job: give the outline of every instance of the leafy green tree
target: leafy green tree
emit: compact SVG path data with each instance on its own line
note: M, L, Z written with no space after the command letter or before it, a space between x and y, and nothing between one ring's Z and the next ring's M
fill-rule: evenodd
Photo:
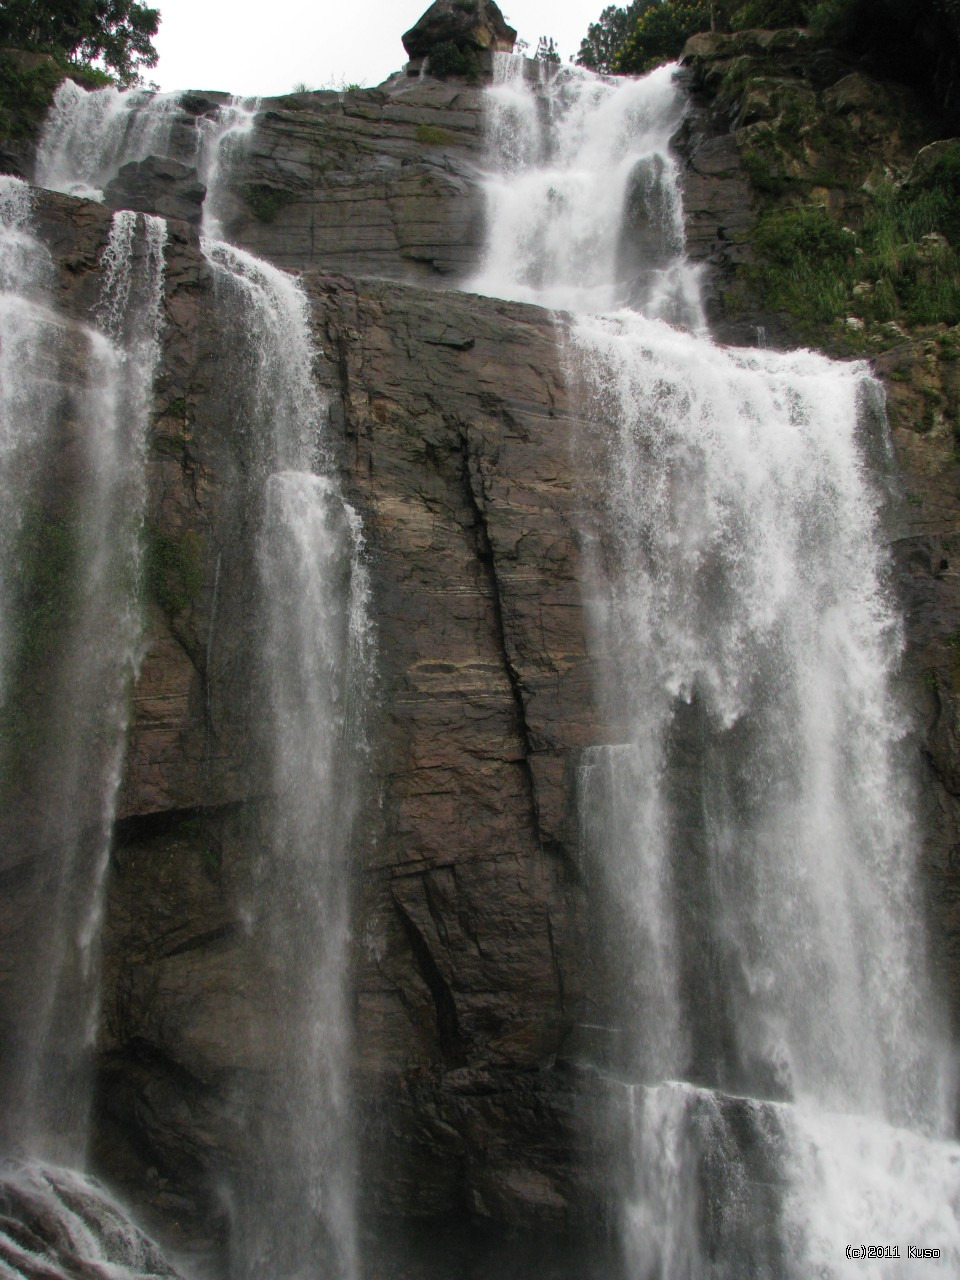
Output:
M590 24L575 59L576 63L602 74L610 73L613 68L613 61L638 20L646 10L657 4L659 0L634 0L626 8L612 4L602 11L597 22Z
M541 36L539 39L537 49L534 56L535 60L549 63L558 64L561 62L561 57L553 37Z
M685 43L693 34L716 27L716 8L706 0L663 0L644 11L612 61L612 69L619 73L643 73L662 63L678 57Z
M3 0L0 10L0 46L45 51L74 62L99 63L111 70L122 84L136 83L141 68L155 67L158 57L152 42L160 23L160 12L134 0Z

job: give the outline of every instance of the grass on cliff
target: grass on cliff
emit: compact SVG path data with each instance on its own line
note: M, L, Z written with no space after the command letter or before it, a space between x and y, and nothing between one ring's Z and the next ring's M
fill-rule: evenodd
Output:
M752 274L768 305L789 315L802 338L813 341L828 326L842 324L852 316L867 325L894 321L907 326L960 323L960 149L950 149L918 179L900 187L888 183L871 194L858 229L845 227L822 206L806 205L769 209L758 221L753 242L759 261Z

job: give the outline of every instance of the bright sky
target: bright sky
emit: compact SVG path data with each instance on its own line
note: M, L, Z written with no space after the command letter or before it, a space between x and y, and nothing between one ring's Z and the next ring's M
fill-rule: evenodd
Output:
M159 65L144 77L168 91L187 89L223 90L242 95L273 95L290 92L296 83L304 83L310 88L341 87L352 82L367 86L377 85L407 60L400 38L430 5L430 0L292 0L150 0L161 12L161 26L154 42L159 55ZM609 0L508 0L500 4L506 18L535 49L540 34L554 37L564 62L579 49L581 39Z

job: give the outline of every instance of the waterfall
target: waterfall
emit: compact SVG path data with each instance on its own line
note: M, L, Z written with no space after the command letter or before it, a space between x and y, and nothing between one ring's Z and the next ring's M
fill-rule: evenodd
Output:
M617 1075L630 1082L632 1182L624 1189L623 1240L630 1280L920 1276L930 1262L907 1260L907 1246L927 1245L960 1267L960 1149L951 1140L949 1059L924 967L908 725L892 690L903 643L880 532L892 466L880 390L864 364L839 364L812 353L724 349L706 336L696 273L684 257L681 189L669 142L684 109L669 66L641 80L611 81L566 68L541 84L517 71L518 60L500 54L486 109L496 169L488 176L489 242L476 290L562 309L566 361L587 423L574 450L600 491L583 531L589 568L585 591L612 742L584 753L580 792L584 851L625 1031ZM898 1244L901 1259L847 1260L846 1245Z
M36 184L45 188L102 201L104 188L124 164L145 159L150 154L166 155L170 152L172 132L180 114L180 95L154 93L143 90L121 90L111 86L90 93L69 79L64 79L57 90L38 145L35 167Z
M263 1024L251 1033L271 1050L272 1067L237 1091L249 1137L249 1159L242 1171L223 1171L224 1194L232 1221L230 1275L236 1278L327 1276L351 1280L358 1274L348 1069L350 1052L349 967L350 850L357 764L363 750L363 705L372 662L361 522L340 493L325 431L326 407L317 389L307 296L293 278L220 240L230 160L252 132L258 100L233 99L193 125L192 157L169 123L178 105L166 95L79 93L72 88L60 90L40 147L38 179L61 190L97 195L123 164L153 152L192 160L205 187L202 248L213 273L218 319L223 327L224 395L230 399L236 443L245 461L234 498L241 510L241 541L256 573L250 628L258 738L251 753L267 763L265 785L272 796L251 847L255 884L241 907L267 993ZM103 314L120 315L122 284L117 278ZM108 282L125 255L120 247L106 262Z
M180 161L196 168L198 177L208 190L203 212L205 233L215 239L222 235L224 184L232 160L250 137L260 100L236 97L195 119L181 109L182 95L107 87L90 93L66 78L58 88L37 149L35 180L38 186L102 202L105 188L123 166L154 155Z
M350 843L365 686L370 668L370 636L360 520L340 494L325 441L325 407L315 385L307 299L295 281L284 273L225 243L204 240L203 249L215 271L218 302L235 359L236 432L249 443L248 481L243 500L259 576L253 625L258 634L262 750L269 763L272 799L261 839L254 892L246 905L252 941L267 982L270 1026L261 1030L281 1067L246 1096L253 1137L250 1165L234 1179L231 1193L234 1221L231 1276L242 1277L327 1275L352 1280L357 1273L348 1074L350 1046L349 973Z
M199 178L207 190L203 208L203 232L213 240L223 237L224 197L224 180L229 173L231 164L248 143L253 130L260 100L233 97L211 117L203 117L198 123L198 141L197 164Z
M3 865L9 888L3 927L18 939L12 951L23 963L0 982L0 1022L4 1030L2 1131L9 1151L83 1165L93 1048L98 1010L99 921L117 791L120 781L130 688L139 661L140 623L138 592L146 428L158 348L166 229L162 219L117 213L102 258L98 329L67 322L51 306L52 271L49 256L32 234L29 189L13 178L0 179L0 360L0 481L3 543L0 759Z

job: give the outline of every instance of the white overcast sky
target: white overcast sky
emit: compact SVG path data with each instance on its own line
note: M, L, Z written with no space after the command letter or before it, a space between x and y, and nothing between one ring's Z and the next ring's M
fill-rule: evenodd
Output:
M160 63L144 77L168 91L187 89L223 90L242 95L272 95L285 93L301 82L312 88L337 87L354 82L368 87L380 83L407 60L400 38L430 5L428 0L270 0L149 0L161 13L161 25L155 41ZM534 48L541 33L554 37L564 62L579 49L581 39L609 0L508 0L500 5L507 19Z

